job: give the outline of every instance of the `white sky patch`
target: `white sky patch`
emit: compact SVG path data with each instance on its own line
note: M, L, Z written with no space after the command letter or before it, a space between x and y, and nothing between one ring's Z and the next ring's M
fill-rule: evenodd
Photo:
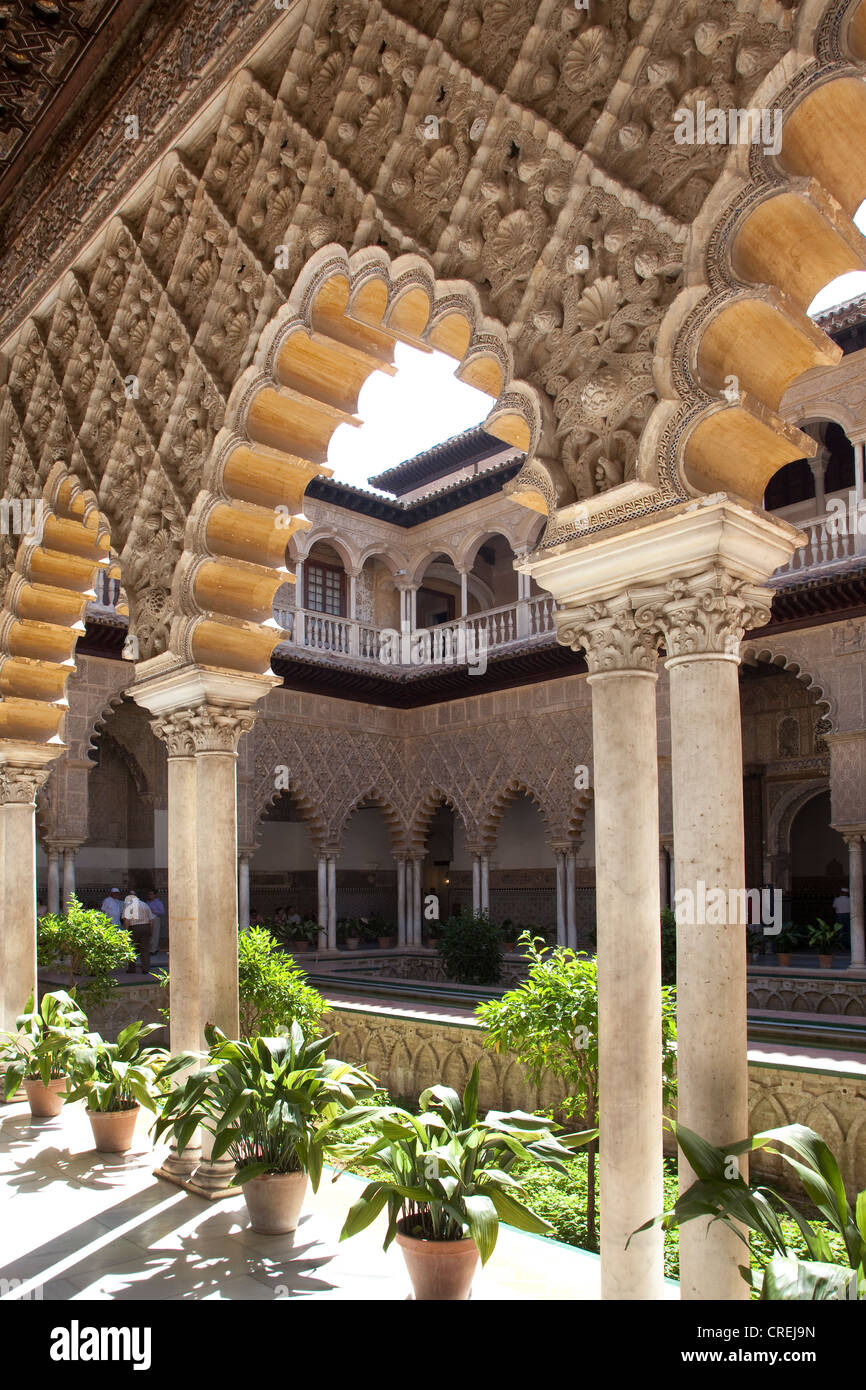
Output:
M492 397L459 381L453 374L458 364L440 352L428 354L404 344L397 344L395 352L396 377L375 371L361 390L357 414L365 421L361 428L341 424L331 438L327 463L334 469L335 480L371 491L366 479L394 466L483 422L494 404Z
M810 305L807 312L812 316L850 301L866 293L866 272L853 271L838 277L819 292ZM866 202L863 202L855 215L854 220L860 231L866 233Z

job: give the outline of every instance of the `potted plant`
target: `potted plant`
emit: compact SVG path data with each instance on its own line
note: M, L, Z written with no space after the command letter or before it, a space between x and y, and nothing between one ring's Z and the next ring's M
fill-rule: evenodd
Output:
M764 941L763 928L758 925L751 925L747 927L747 935L748 949L752 959L756 961L760 959L764 952Z
M382 920L378 920L376 924L377 934L376 938L378 945L381 949L391 949L396 945L397 939L397 931L395 925L391 922Z
M290 928L290 944L294 953L305 953L311 951L318 938L319 927L315 921L308 919L300 923L293 924Z
M25 1012L16 1019L16 1032L0 1034L0 1060L5 1061L4 1094L7 1101L11 1100L23 1082L33 1118L57 1117L63 1106L67 1064L72 1047L85 1038L88 1020L74 999L65 990L44 994L37 1011L34 1006L34 995L30 996L25 1007Z
M158 1099L168 1089L168 1081L160 1075L169 1055L164 1048L141 1048L142 1041L160 1028L160 1024L146 1024L138 1020L121 1031L115 1043L107 1042L97 1033L92 1033L71 1049L68 1066L70 1080L66 1098L68 1102L84 1099L97 1151L107 1153L125 1153L130 1149L141 1106L155 1112Z
M818 950L819 967L823 969L832 969L833 963L832 948L842 930L841 924L835 923L831 925L819 918L816 925L808 927L808 944Z
M200 1126L213 1136L212 1157L217 1160L228 1154L238 1166L232 1183L243 1190L253 1230L267 1234L284 1234L296 1230L308 1183L317 1191L325 1154L335 1142L341 1126L356 1122L368 1107L356 1103L375 1093L374 1083L364 1071L324 1055L336 1035L311 1040L296 1023L284 1035L233 1042L211 1024L204 1029L209 1048L203 1069L191 1074L171 1095L162 1098L154 1131L156 1138L169 1130L181 1155ZM163 1075L180 1070L201 1059L186 1053L172 1059Z
M792 950L800 943L801 937L800 929L792 923L786 923L775 939L775 952L779 966L786 968L790 966Z
M362 925L366 919L350 919L347 923L346 938L346 945L349 950L359 950L362 938Z
M551 1227L523 1203L521 1185L510 1171L520 1159L530 1159L566 1172L565 1162L573 1156L573 1150L591 1141L598 1131L564 1135L550 1120L518 1111L506 1113L491 1110L482 1121L478 1116L478 1067L476 1063L462 1099L450 1088L437 1085L422 1092L417 1115L392 1105L369 1110L366 1128L370 1131L342 1153L345 1160L377 1172L346 1216L341 1240L365 1229L385 1207L389 1217L383 1246L386 1250L395 1238L404 1256L417 1300L467 1300L479 1257L484 1265L495 1249L500 1219L526 1232L545 1233Z

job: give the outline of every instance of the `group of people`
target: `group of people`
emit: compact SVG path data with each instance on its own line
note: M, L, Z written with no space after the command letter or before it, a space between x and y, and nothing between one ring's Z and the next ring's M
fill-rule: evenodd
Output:
M274 920L277 924L284 925L296 925L301 923L302 919L296 908L292 905L278 909L274 916Z
M101 905L101 911L115 923L131 933L136 947L138 963L135 968L145 974L150 974L150 957L158 950L162 928L166 915L166 908L154 890L149 890L144 901L131 889L123 898L119 887L113 887Z

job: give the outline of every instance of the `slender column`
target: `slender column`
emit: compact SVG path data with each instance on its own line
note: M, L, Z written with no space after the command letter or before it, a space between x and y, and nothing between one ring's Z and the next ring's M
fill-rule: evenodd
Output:
M319 855L317 861L317 885L318 895L317 918L319 927L318 942L320 951L328 949L328 909L327 856Z
M413 885L413 907L412 940L416 946L421 946L423 941L422 930L422 899L423 877L423 863L426 856L415 856L411 862L414 866Z
M473 916L481 915L482 907L481 874L481 856L478 854L473 854L472 868L473 878Z
M576 902L576 855L572 849L566 852L566 925L567 945L576 951L577 947Z
M398 857L397 862L398 918L398 944L404 947L407 943L406 881L406 874L407 862L405 857Z
M490 864L489 855L483 854L480 859L481 879L481 912L488 915L490 911L489 878Z
M670 679L674 848L677 890L678 1116L681 1123L717 1146L746 1137L749 1131L745 925L731 907L745 883L741 729L738 671L739 643L746 628L769 622L772 591L730 576L717 562L681 584L678 594L660 602L656 622L663 635ZM747 1299L748 1289L737 1268L746 1261L742 1241L720 1224L694 1220L680 1230L682 1299ZM698 912L697 903L713 889L722 889L723 905L712 912ZM682 1189L695 1180L691 1168L681 1158L680 1181ZM740 1171L747 1176L747 1160L740 1159Z
M0 1030L14 1031L16 1018L23 1012L29 997L37 992L36 935L36 862L35 813L37 792L48 777L48 762L59 754L56 746L48 750L42 745L25 745L33 761L25 765L6 763L0 768L0 848L2 871L0 878Z
M336 925L337 921L336 867L336 856L330 855L327 862L327 889L328 911L328 948L335 951L337 947Z
M411 586L407 591L407 620L409 633L413 633L417 627L417 598L418 586Z
M555 850L556 868L556 917L557 943L562 946L567 945L566 884L567 878L565 860L565 852L561 850Z
M633 1232L663 1210L661 1016L658 863L658 776L656 723L656 638L638 626L630 600L623 597L569 612L560 625L559 638L585 650L592 696L599 1006L600 1156L602 1298L621 1300L661 1299L663 1295L663 1250L660 1230L645 1232L626 1245Z
M864 481L864 444L862 441L854 444L855 482L855 500L858 507L866 498L866 481Z
M48 851L47 905L49 913L56 915L60 913L60 867L61 851L56 847L51 846Z
M851 909L850 924L851 946L850 969L859 969L866 968L866 941L864 941L864 894L863 871L863 844L861 834L845 835L849 851L849 870Z
M825 475L828 458L828 452L825 447L819 445L818 453L809 462L815 483L816 495L816 515L821 516L826 513Z
M64 910L68 909L71 897L75 895L76 888L75 873L75 864L76 846L64 846L63 851L62 898Z
M239 926L242 930L248 928L250 924L250 856L246 854L240 854L238 864L238 878Z
M463 618L467 616L468 610L468 571L460 570L461 587L460 608L460 617Z

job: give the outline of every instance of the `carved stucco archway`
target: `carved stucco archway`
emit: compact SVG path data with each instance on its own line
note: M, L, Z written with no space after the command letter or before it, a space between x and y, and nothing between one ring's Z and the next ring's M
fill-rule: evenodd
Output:
M822 717L828 724L827 732L834 732L837 724L838 709L836 699L828 689L825 677L821 677L821 683L811 674L802 668L802 660L797 658L793 652L780 651L775 647L766 647L758 642L745 645L741 653L742 664L752 666L760 664L772 666L793 676L813 698L816 705L822 712Z
M765 850L765 857L785 856L790 854L790 835L794 819L801 809L816 797L829 791L829 783L827 778L798 781L784 790L770 812L767 824Z
M556 462L543 456L531 461L505 489L518 501L547 513L549 520L540 548L661 512L696 495L726 492L759 507L771 476L789 461L814 455L816 443L780 416L781 401L792 384L808 370L836 365L843 352L805 313L817 292L842 273L866 268L866 242L852 220L866 193L866 173L859 153L866 137L866 4L827 5L804 5L798 19L798 42L755 91L749 109L781 112L782 148L776 157L756 143L733 143L724 171L692 225L684 257L684 284L659 326L653 372L660 397L641 435L633 480L587 499L575 498Z

